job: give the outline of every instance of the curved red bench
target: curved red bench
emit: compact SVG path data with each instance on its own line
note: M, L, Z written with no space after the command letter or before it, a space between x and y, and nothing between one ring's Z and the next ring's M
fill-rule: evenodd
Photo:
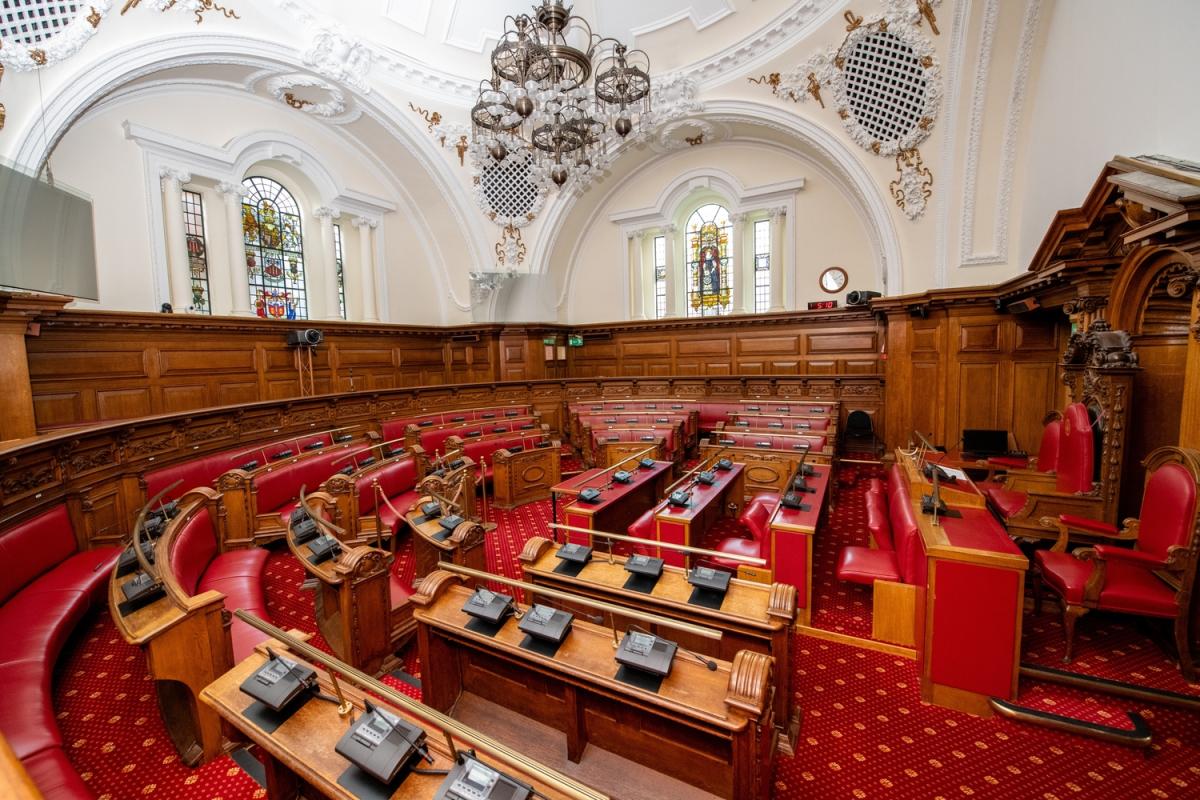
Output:
M512 452L539 447L554 446L548 436L548 426L543 424L530 427L525 422L516 432L473 439L462 439L454 436L447 440L447 452L459 451L481 467L481 475L484 480L491 480L493 476L493 454L501 448Z
M769 539L770 521L782 497L777 493L761 493L754 496L746 505L739 517L739 521L747 526L751 534L750 538L738 537L730 537L721 541L715 549L719 552L738 556L768 559L767 569L771 568L769 551L764 555L764 545ZM713 564L736 574L741 563L715 557L710 560Z
M172 573L181 589L191 597L215 590L223 595L226 611L245 610L270 622L263 584L268 554L265 549L253 548L220 553L215 524L208 506L200 504L195 512L180 520L169 544L168 561ZM234 617L230 629L235 664L249 656L257 644L267 639L266 635Z
M888 475L888 517L886 530L872 531L872 535L890 542L895 549L875 549L851 545L842 549L836 569L838 579L870 586L877 580L896 582L921 586L925 584L927 567L923 544L910 497L908 483L901 466L894 464Z
M443 426L420 429L410 425L406 437L408 445L419 445L429 452L434 453L447 451L449 438L456 436L465 441L499 435L539 430L540 423L539 418L531 415L523 415L519 417L501 420L473 421L464 424L460 423L447 424Z
M530 406L522 404L515 404L475 409L462 409L450 411L432 412L394 418L384 421L381 426L381 433L386 441L404 437L410 424L422 428L475 421L487 421L509 419L516 417L530 415L531 411Z
M418 478L415 458L407 457L384 464L377 469L369 469L354 476L358 500L358 513L360 517L374 514L378 508L380 522L383 528L394 533L397 526L402 519L396 512L405 513L411 505L419 499L420 495L415 488ZM384 496L388 498L388 503L381 503L374 486L377 481Z
M66 757L52 705L51 678L57 656L93 602L103 599L120 548L104 548L80 552L65 506L59 505L0 534L0 639L0 683L5 689L5 707L0 716L0 729L46 800L93 797Z

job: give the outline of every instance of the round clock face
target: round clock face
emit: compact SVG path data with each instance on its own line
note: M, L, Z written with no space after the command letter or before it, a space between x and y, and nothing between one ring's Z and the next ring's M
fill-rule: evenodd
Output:
M836 293L842 290L847 284L847 273L841 267L832 267L825 270L821 275L819 281L820 286L826 293Z

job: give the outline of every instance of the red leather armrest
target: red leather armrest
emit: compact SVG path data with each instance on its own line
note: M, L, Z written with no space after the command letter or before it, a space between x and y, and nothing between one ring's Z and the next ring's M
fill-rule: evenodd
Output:
M1109 535L1116 536L1119 532L1116 526L1105 522L1075 515L1065 514L1059 515L1059 520L1070 529L1087 531Z
M1118 560L1148 568L1162 568L1166 566L1166 562L1160 557L1147 552L1111 545L1098 544L1094 548L1096 555L1105 560L1114 561Z

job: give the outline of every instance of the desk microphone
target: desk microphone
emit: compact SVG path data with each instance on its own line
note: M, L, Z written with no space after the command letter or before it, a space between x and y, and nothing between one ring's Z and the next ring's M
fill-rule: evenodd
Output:
M718 668L716 661L676 644L677 648L687 654L690 655L704 665L710 671L716 671ZM648 630L637 625L631 624L627 627L636 630L651 636L656 636Z

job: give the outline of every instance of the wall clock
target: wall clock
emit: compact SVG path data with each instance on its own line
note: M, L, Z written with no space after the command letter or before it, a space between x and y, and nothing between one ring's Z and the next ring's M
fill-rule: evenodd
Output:
M846 271L839 267L830 267L821 274L819 280L819 284L822 290L828 293L836 293L840 291L847 285L848 279Z

